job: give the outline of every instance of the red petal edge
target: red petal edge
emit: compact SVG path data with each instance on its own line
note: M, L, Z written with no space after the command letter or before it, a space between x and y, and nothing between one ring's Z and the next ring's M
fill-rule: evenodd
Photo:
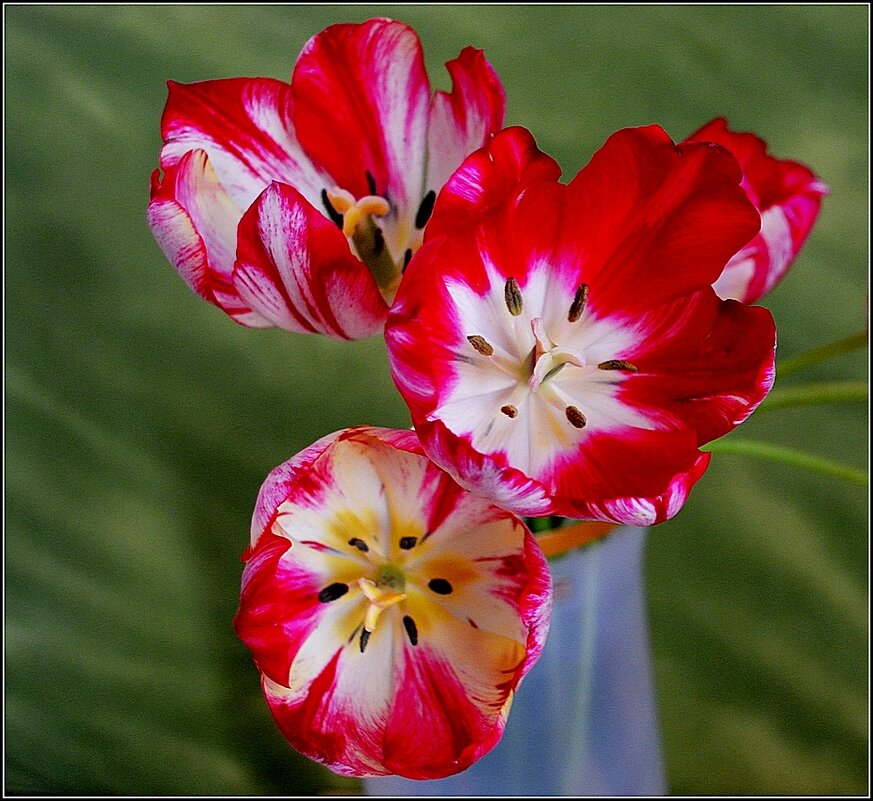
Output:
M752 132L733 132L724 118L716 118L688 137L687 142L714 142L727 149L736 157L743 171L743 186L751 200L763 215L762 231L731 260L715 287L720 297L735 299L752 304L776 286L787 273L808 237L820 211L821 201L829 189L809 167L798 162L778 159L768 154L766 142Z

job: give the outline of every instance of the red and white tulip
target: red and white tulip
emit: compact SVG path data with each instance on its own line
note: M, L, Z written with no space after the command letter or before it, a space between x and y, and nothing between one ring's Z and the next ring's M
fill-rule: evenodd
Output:
M755 302L772 289L786 274L817 220L822 198L828 191L827 186L805 165L793 161L777 159L767 153L767 143L753 133L731 131L722 117L707 124L689 137L688 142L714 142L729 150L739 162L743 172L742 184L750 200L761 214L761 229L755 237L733 256L713 286L720 298L732 298L747 303Z
M268 78L212 80L185 85L171 82L161 127L164 144L152 182L148 220L159 246L192 289L243 325L322 333L341 339L363 338L381 330L405 265L418 248L437 192L460 162L503 125L505 98L501 82L480 51L467 47L447 66L453 82L452 92L431 92L418 37L409 26L384 18L357 24L335 24L314 37L302 49L289 84Z
M740 185L742 175L735 159L720 146L701 143L675 144L660 127L652 126L616 132L568 186L558 183L559 167L538 149L526 129L508 128L464 162L439 195L423 246L408 268L385 328L392 375L408 406L426 453L467 488L520 515L557 515L650 525L674 516L709 463L698 447L732 430L753 411L772 385L775 331L769 311L719 299L711 287L731 257L757 233L761 219Z
M366 776L396 774L417 779L440 778L460 771L486 753L500 740L516 686L541 654L551 612L551 583L546 562L532 535L518 518L466 491L424 456L414 432L361 427L330 434L271 472L258 495L235 629L251 650L262 675L262 688L279 728L296 749L343 775Z

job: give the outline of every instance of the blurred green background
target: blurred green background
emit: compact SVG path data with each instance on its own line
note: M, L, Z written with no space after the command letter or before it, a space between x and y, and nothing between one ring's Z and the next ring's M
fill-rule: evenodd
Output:
M776 318L782 358L862 329L867 320L868 164L868 7L859 5L739 7L471 6L5 6L6 88L6 792L40 794L307 794L358 788L294 755L271 722L249 654L231 629L253 501L267 471L324 434L355 423L408 426L407 413L389 378L380 338L348 344L272 330L244 330L192 294L166 262L145 224L149 174L157 164L166 80L189 81L244 75L287 79L303 42L330 23L387 14L418 29L434 85L448 89L443 63L469 43L484 49L508 90L508 124L525 124L571 178L618 127L658 122L679 140L716 115L768 139L772 153L811 164L831 188L820 221L790 277L765 300ZM676 794L864 794L867 786L868 683L867 502L864 488L787 467L725 455L716 458L682 514L650 535L646 563L653 647L670 789ZM795 447L863 468L867 460L867 407L857 403L771 412L751 419L740 435ZM866 378L866 349L786 380L784 387L818 379Z

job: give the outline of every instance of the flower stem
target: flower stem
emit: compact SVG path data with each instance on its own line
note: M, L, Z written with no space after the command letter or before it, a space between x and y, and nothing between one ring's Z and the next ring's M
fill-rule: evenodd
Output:
M822 345L781 362L777 366L777 376L782 378L816 364L834 357L851 352L866 345L868 341L868 333L866 329L842 339Z
M769 411L785 408L828 403L854 401L867 401L869 394L867 382L860 380L847 381L825 382L774 390L769 395L759 406L759 411Z
M865 471L835 462L810 454L778 446L747 440L731 438L727 440L719 440L705 445L700 449L716 453L733 454L751 456L806 469L826 475L843 479L864 486L868 485L868 477Z

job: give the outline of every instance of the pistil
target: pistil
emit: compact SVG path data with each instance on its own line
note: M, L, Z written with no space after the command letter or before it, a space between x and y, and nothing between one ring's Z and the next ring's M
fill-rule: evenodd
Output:
M392 565L384 565L380 570L376 581L362 577L358 579L358 584L362 592L369 602L364 621L360 647L363 652L369 637L375 629L378 619L383 611L407 599L407 594L403 591L405 584L402 573Z
M531 321L531 329L535 340L534 353L534 365L528 383L532 391L537 391L544 382L558 373L565 365L569 364L581 367L587 366L584 357L570 350L558 347L548 336L545 332L541 318L537 317Z
M389 303L393 302L401 272L386 246L383 232L374 219L388 214L391 208L389 202L383 197L373 194L368 195L356 200L352 193L335 186L322 195L331 218L338 223L341 217L341 229L344 235L352 240L359 257L372 273L383 296ZM335 214L330 214L332 208Z
M335 187L326 192L327 198L334 209L343 216L342 232L347 237L353 237L358 226L371 216L385 216L391 207L384 198L374 195L367 195L356 201L353 195L347 191L340 188Z

